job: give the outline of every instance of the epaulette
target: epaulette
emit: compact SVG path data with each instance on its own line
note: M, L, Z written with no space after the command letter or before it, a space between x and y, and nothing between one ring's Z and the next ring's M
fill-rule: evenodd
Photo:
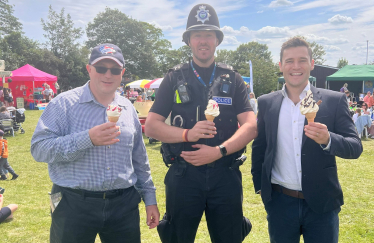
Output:
M176 71L181 69L185 69L188 68L188 63L182 63L184 64L179 64L168 70L170 71L168 72L172 71Z
M228 65L224 63L219 62L221 63L217 63L217 67L224 69L231 70L231 71L235 71L236 73L236 70L230 65Z

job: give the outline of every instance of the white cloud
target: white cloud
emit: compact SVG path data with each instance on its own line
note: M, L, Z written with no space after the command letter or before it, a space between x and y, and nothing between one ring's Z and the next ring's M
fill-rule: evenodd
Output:
M262 9L261 11L257 11L257 13L263 13L264 11Z
M331 44L344 44L349 42L349 40L344 38L331 38L319 36L312 34L308 34L304 36L306 37L308 41L314 41L318 43Z
M221 45L239 45L242 43L240 42L239 42L235 36L224 36L223 43L222 41Z
M366 53L367 48L372 49L374 49L374 44L371 44L367 45L366 41L365 43L361 42L362 43L356 43L356 45L352 47L352 50L358 51L359 50L365 50Z
M154 27L159 28L163 31L169 31L173 30L173 27L169 25L165 25L163 26L159 25L156 21L152 21L151 23L150 21L150 24L156 26Z
M353 19L352 18L347 16L343 16L339 14L336 15L329 19L328 20L330 23L335 25L340 24L353 23Z
M299 11L317 8L324 8L324 10L328 10L336 12L355 9L363 8L368 7L372 7L373 4L372 1L362 1L342 0L315 0L317 1L312 1L292 7L291 11Z
M272 1L269 5L270 8L275 8L280 7L293 5L294 4L290 1L286 0L274 0L276 1Z
M333 45L324 45L324 49L327 51L333 52L336 51L341 51L341 48L338 47Z
M282 27L284 28L278 27L266 26L257 31L256 35L261 38L276 38L288 36L292 35L292 34L289 27Z
M240 29L239 30L235 30L230 26L225 26L221 28L222 32L226 35L233 35L242 36L249 35L251 32L248 28L244 26L240 27Z
M265 44L271 43L274 41L271 39L264 39L256 38L251 41L262 43Z

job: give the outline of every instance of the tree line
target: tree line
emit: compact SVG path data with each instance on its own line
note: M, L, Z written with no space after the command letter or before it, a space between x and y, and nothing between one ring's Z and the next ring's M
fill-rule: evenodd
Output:
M57 76L61 88L66 90L69 86L76 87L82 85L89 79L86 68L91 49L101 43L113 43L120 47L123 53L126 64L126 76L131 79L149 79L161 77L166 73L168 69L180 63L188 61L192 56L189 46L183 46L178 49L172 49L171 43L164 37L162 30L148 23L136 20L117 9L106 8L103 12L98 13L96 17L88 23L85 29L75 27L70 15L65 13L64 7L57 13L50 5L47 19L40 19L44 31L45 43L40 43L25 36L22 30L22 23L14 15L14 5L9 4L8 0L0 0L0 59L6 60L6 70L13 70L19 68L27 63L43 71ZM277 88L277 80L280 75L278 65L272 61L272 56L267 45L256 42L249 42L240 45L236 50L218 50L216 54L216 61L232 65L243 76L249 76L249 70L248 59L253 62L254 92L258 95L269 92ZM313 57L317 64L323 64L325 52L322 46L314 42L310 42L313 52ZM87 40L83 45L78 42L86 34Z

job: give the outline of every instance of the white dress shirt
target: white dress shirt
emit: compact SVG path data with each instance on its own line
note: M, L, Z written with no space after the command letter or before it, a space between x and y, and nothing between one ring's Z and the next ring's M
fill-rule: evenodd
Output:
M309 81L307 85L299 96L300 100L295 106L293 101L288 98L285 85L282 88L283 99L279 115L276 152L275 159L271 174L271 183L280 185L288 189L302 191L302 184L301 177L302 173L301 162L301 149L304 125L305 119L305 115L302 115L300 111L300 106L301 100L305 97L308 90L310 90L310 84ZM331 135L327 146L321 145L321 149L329 151L331 144Z
M304 125L305 119L305 115L302 115L299 107L302 99L306 96L306 92L311 88L309 82L300 95L300 101L295 105L293 101L289 99L284 84L282 91L284 98L280 109L278 125L277 143L275 159L271 175L271 182L274 184L278 184L289 189L302 191L301 180L302 171L301 164L301 149Z

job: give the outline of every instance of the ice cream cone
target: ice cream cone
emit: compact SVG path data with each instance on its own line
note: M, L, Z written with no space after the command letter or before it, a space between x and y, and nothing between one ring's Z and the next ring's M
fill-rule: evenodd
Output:
M111 122L117 122L119 120L119 116L108 116L108 120Z
M209 115L205 115L207 120L213 122L213 121L215 118L215 116Z
M209 115L205 115L207 120L213 122L213 121L215 118L215 116ZM208 134L211 135L213 134Z
M310 113L306 113L305 115L306 119L307 117L308 123L313 122L314 122L314 120L316 116L316 112L312 112Z

